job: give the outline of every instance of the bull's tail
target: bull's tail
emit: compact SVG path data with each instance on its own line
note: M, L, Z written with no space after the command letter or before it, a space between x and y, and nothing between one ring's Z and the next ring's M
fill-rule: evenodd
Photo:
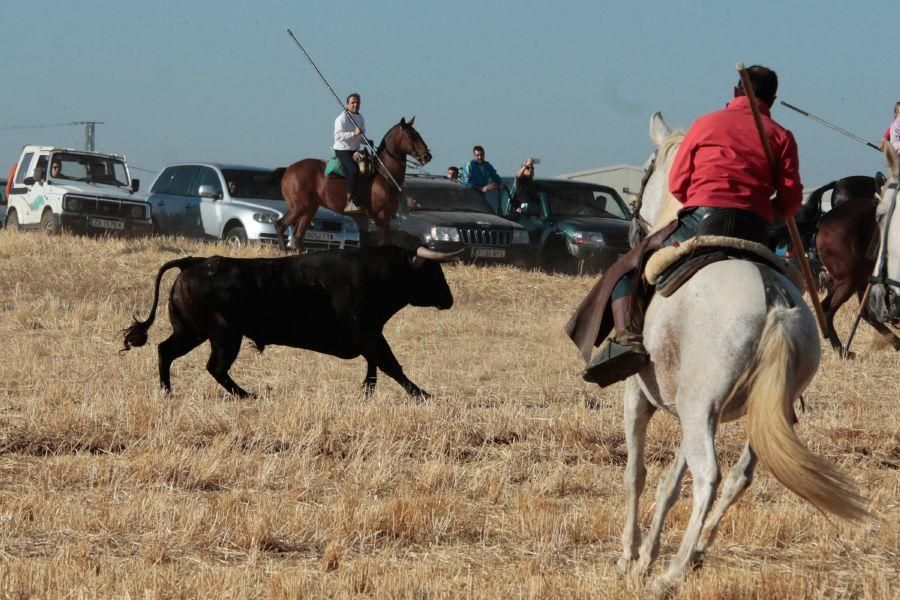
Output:
M739 383L748 390L747 403L748 434L751 445L775 477L790 490L822 510L850 520L861 519L869 514L865 507L866 499L859 494L851 480L837 467L811 452L798 438L793 429L793 402L800 391L797 370L801 351L786 334L785 329L791 326L791 321L799 317L799 309L776 306L769 311L754 363Z
M161 280L165 272L172 268L184 269L207 259L200 257L187 257L180 259L171 261L164 264L160 269L156 278L153 304L149 317L144 321L140 321L135 314L133 318L133 323L123 331L124 335L124 346L119 353L128 351L132 347L140 347L146 344L148 336L148 331L155 320L159 296L159 291Z

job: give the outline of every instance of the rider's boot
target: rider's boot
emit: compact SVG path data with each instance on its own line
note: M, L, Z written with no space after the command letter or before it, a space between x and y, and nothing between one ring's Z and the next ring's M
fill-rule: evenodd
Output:
M637 305L638 299L630 294L613 300L611 306L615 329L615 334L604 341L584 371L583 379L604 387L623 380L639 371L649 360L649 355L644 347L641 333L642 325L642 308Z

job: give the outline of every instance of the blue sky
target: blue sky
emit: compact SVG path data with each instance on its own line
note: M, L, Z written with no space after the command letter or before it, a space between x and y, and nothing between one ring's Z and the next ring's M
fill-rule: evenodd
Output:
M876 143L887 127L900 87L894 72L891 19L896 7L887 3L796 3L759 0L736 11L730 3L697 1L565 2L340 2L259 0L243 3L195 1L117 2L84 0L77 2L2 3L0 45L6 84L0 127L97 119L96 150L127 154L130 164L153 172L177 160L213 160L273 167L328 153L337 104L284 31L290 26L340 95L359 90L370 135L376 140L402 116L416 116L416 125L435 157L427 170L439 173L470 158L472 145L481 144L501 174L509 174L528 155L543 158L537 174L545 176L617 163L641 164L652 150L647 134L650 114L659 109L672 127L688 127L695 117L725 105L737 78L735 62L766 64L779 72L779 97ZM849 174L870 174L883 167L880 154L778 105L773 116L794 132L799 142L802 178L809 188ZM0 164L11 165L26 142L82 147L83 127L25 130L0 129Z

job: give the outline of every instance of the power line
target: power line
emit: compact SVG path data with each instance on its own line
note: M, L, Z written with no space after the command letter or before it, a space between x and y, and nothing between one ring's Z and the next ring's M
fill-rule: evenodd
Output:
M14 126L6 126L0 127L0 130L15 130L38 129L84 125L85 127L85 150L90 151L94 151L95 129L96 124L104 124L104 122L83 120L85 121L77 121L61 123Z

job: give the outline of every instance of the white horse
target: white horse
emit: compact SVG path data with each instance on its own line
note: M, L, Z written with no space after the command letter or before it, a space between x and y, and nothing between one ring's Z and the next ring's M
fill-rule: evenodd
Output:
M873 282L870 294L869 306L878 321L900 328L900 227L896 213L897 196L900 183L900 158L891 143L884 143L883 147L886 163L890 176L882 190L881 197L876 212L876 217L880 231L880 242L877 261L873 273Z
M618 568L645 576L658 553L660 534L666 514L677 497L684 470L690 469L693 479L693 509L680 547L666 572L653 583L658 592L681 582L685 569L707 549L726 510L748 488L758 456L781 483L822 510L850 519L866 516L865 502L845 475L834 466L811 453L795 435L792 424L794 402L816 374L821 355L816 322L795 286L777 271L742 260L728 260L707 265L669 297L654 296L646 312L644 341L652 361L625 384L624 409L628 458L625 473L626 495L626 520L622 538L624 549ZM673 465L659 484L653 518L642 545L638 521L638 502L645 483L644 446L648 422L658 408L675 415L681 421L682 441ZM684 134L671 132L657 112L651 120L651 137L659 147L653 169L644 185L641 212L655 230L675 217L667 184L669 168ZM748 443L726 480L715 510L712 503L721 479L714 445L717 424L747 415ZM784 290L771 302L767 302L764 271L773 287Z

